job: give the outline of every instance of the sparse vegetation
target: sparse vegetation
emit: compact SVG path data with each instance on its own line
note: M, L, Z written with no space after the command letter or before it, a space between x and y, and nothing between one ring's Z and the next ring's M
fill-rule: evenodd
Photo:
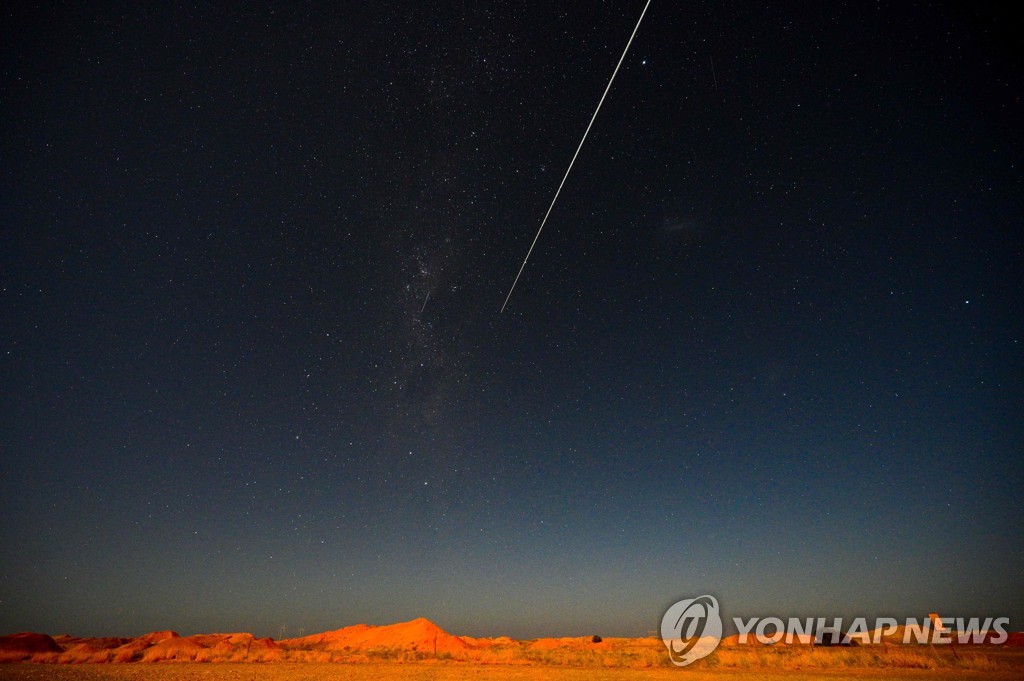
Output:
M686 679L690 681L718 681L722 679L769 681L835 681L839 679L927 679L931 681L950 681L963 678L1009 681L1021 678L1022 660L1018 650L981 655L982 660L975 660L966 675L964 668L923 668L916 666L916 658L907 658L908 666L834 668L709 666L700 663L713 660L713 656L684 669L667 666L640 668L613 664L618 659L614 653L593 666L567 666L559 664L560 657L548 651L551 664L541 665L518 662L492 663L451 661L442 663L429 658L416 662L389 661L375 662L363 657L361 662L342 665L337 663L229 664L218 665L189 662L126 665L106 664L43 665L33 664L0 664L0 679L7 681L196 681L335 681L340 678L350 681L385 681L401 679L415 681L459 681L465 679L476 681L631 681L641 679ZM754 663L757 658L741 658L751 650L727 650L722 652L740 654L723 661Z
M480 639L455 637L422 618L405 623L376 627L359 625L305 638L276 641L246 633L181 636L173 632L155 632L133 639L56 637L37 634L10 635L1 660L23 664L0 667L0 679L130 679L137 681L168 678L163 670L172 668L182 673L172 678L207 679L310 679L327 678L366 679L411 678L450 679L647 678L682 671L671 664L662 641L657 638L605 638L598 635L517 641L506 637ZM726 642L710 655L684 669L688 679L733 677L746 678L826 679L857 677L908 677L925 674L931 679L961 677L1007 679L1024 677L1024 649L1018 645L937 646L880 644L854 647L795 645L737 645Z
M334 650L217 647L198 649L183 647L171 650L153 647L144 652L130 649L91 649L85 646L75 646L63 652L42 652L18 658L31 663L65 666L94 665L104 663L106 667L120 667L119 662L156 662L158 666L169 661L208 663L281 663L285 666L324 664L362 666L378 664L417 665L443 664L464 668L504 666L592 669L600 668L641 669L674 668L658 639L605 639L595 636L552 646L538 646L537 642L514 642L456 651L430 652L392 647ZM722 646L708 657L695 662L689 669L725 672L766 671L790 671L825 672L832 670L940 670L997 673L1020 673L1024 668L1024 649L993 646L951 647L884 645L853 647L775 646Z

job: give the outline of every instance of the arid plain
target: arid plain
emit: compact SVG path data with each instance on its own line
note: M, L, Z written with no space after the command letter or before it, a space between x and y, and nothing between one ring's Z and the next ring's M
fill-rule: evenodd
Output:
M830 647L803 645L740 645L728 639L710 656L682 669L672 665L659 638L603 638L593 636L520 640L452 635L424 618L385 626L357 625L305 637L277 640L242 633L181 636L171 631L154 632L135 638L81 638L28 633L0 637L0 680L72 680L155 681L183 679L266 681L348 679L354 680L417 679L661 679L683 674L690 679L939 679L1018 679L1024 677L1024 648L1021 634L1011 634L1005 645L902 645L893 640L857 647Z

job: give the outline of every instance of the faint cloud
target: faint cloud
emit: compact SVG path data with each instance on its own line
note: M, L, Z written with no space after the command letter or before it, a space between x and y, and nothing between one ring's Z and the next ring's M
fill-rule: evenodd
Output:
M707 228L704 224L694 219L684 219L673 221L666 221L659 230L659 239L667 243L675 243L687 245L703 242L709 235Z

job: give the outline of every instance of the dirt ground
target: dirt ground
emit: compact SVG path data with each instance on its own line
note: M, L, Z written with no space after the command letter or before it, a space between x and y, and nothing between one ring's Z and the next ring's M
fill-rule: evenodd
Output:
M405 679L413 681L556 681L630 681L642 679L684 679L691 681L731 680L740 681L848 681L852 679L934 680L964 679L1010 681L1020 679L1019 672L984 672L964 670L880 670L740 670L654 669L571 669L532 665L430 664L385 663L348 665L334 664L208 664L192 663L81 665L0 664L0 680L8 681L383 681Z

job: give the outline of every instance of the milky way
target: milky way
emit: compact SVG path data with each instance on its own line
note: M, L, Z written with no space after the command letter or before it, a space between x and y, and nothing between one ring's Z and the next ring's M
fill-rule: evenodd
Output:
M593 105L637 20L640 3L416 3L399 1L345 6L243 4L7 7L2 22L4 114L0 144L0 634L19 631L128 636L155 630L309 632L427 617L449 631L478 635L646 635L681 597L714 595L724 616L922 616L926 613L1022 618L1020 500L1024 498L1021 259L1021 42L1008 6L653 3L595 119ZM504 315L499 306L589 120L594 123Z

